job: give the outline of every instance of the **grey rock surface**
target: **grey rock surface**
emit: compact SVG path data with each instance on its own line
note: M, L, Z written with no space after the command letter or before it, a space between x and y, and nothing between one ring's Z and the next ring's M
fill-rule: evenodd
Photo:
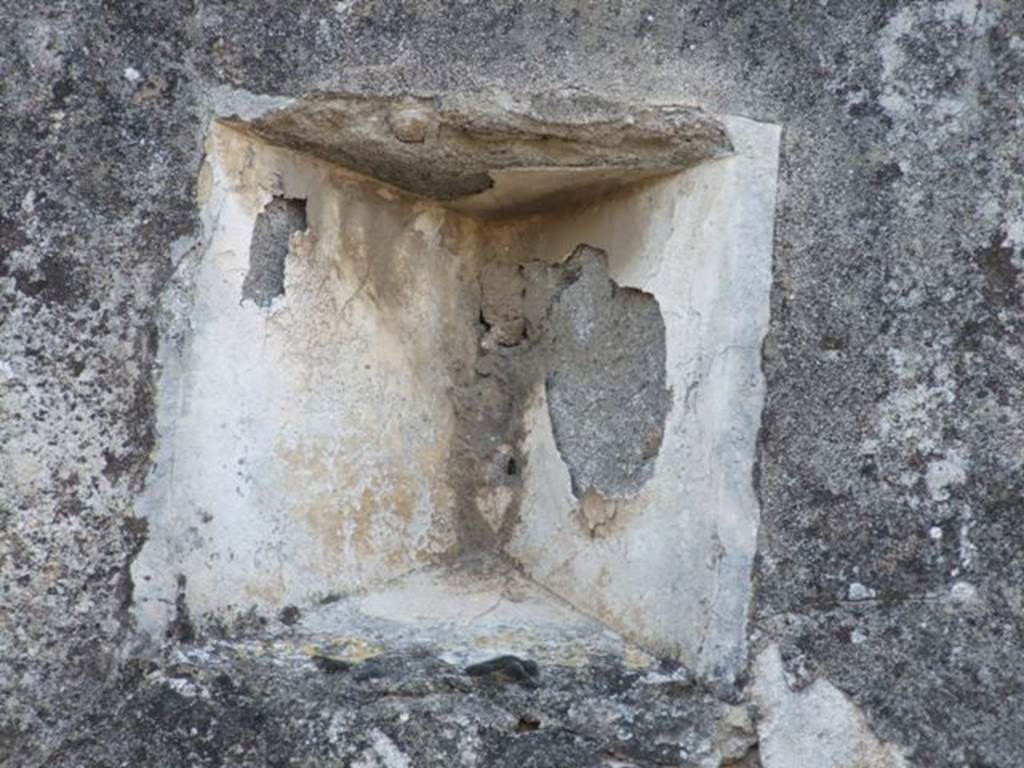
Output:
M548 768L676 765L697 767L756 757L755 737L749 717L743 707L726 707L671 668L638 671L623 665L622 659L593 657L582 667L540 666L528 659L500 656L477 665L459 666L437 657L438 649L425 646L349 663L323 663L329 657L308 655L297 638L272 642L209 643L178 651L159 661L128 663L109 699L110 713L79 738L66 743L50 759L50 766L129 764L165 767L186 765L267 766L415 766L474 765ZM732 725L720 726L725 711ZM519 669L519 675L491 670Z
M270 201L257 217L252 239L249 270L243 283L242 298L250 300L265 309L270 307L274 298L284 294L285 263L292 233L305 230L307 225L304 201L277 197Z
M579 498L589 493L611 499L636 493L650 476L661 443L671 398L665 382L665 325L656 299L640 290L619 288L607 275L606 254L584 245L578 248L564 265L569 283L558 294L544 321L548 355L545 377L548 404L556 444L569 470L574 492Z
M787 5L761 2L473 3L360 0L300 4L150 1L112 6L62 2L0 3L0 161L5 181L0 213L0 758L4 765L99 765L131 760L167 765L324 763L306 729L332 696L364 701L358 685L305 666L296 674L247 662L218 682L206 672L123 662L131 587L127 567L146 535L131 513L153 446L154 321L161 289L197 235L195 188L206 130L219 94L244 91L271 97L365 93L417 97L456 91L596 93L629 102L699 104L713 111L771 119L785 126L776 230L772 330L763 352L768 387L756 484L763 505L754 644L777 643L794 684L825 678L860 708L880 739L906 747L909 764L927 766L1016 766L1024 760L1024 601L1021 527L1024 414L1021 278L1024 218L1020 83L1024 80L1024 4L994 0L842 1ZM588 741L563 730L515 734L518 688L440 690L434 681L410 697L370 694L340 761L386 764L391 751L425 739L450 761L459 749L449 715L469 709L485 746L524 766L562 750L562 765L594 765L593 750L617 749L605 734ZM563 708L618 678L595 670L541 691ZM637 764L671 764L639 730L643 750L627 754ZM875 591L871 599L848 600L853 582ZM396 128L408 140L418 131L413 119ZM407 733L393 726L404 700ZM643 697L626 682L627 704Z
M732 150L723 127L698 109L675 106L626 108L623 104L589 95L554 98L534 94L519 103L509 97L497 99L489 90L473 94L440 94L432 98L403 98L327 97L301 101L239 125L273 143L298 149L425 197L446 201L478 193L492 187L491 171L518 168L641 168L656 173L681 169ZM391 130L381 132L382 123Z

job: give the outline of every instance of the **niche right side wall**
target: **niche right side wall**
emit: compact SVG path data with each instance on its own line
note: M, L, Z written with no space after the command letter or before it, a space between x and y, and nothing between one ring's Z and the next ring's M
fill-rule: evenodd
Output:
M504 236L517 241L527 259L560 261L582 242L608 253L609 275L621 286L647 291L656 298L665 320L667 382L672 391L672 403L654 473L635 496L615 501L598 536L578 524L578 501L572 493L569 472L556 447L543 385L534 390L525 417L523 497L519 523L505 548L533 579L576 606L648 647L685 663L704 677L731 683L746 665L747 624L759 513L752 475L765 388L761 365L761 342L768 329L774 209L780 127L735 117L724 120L736 148L735 154L572 211L544 214L509 224Z

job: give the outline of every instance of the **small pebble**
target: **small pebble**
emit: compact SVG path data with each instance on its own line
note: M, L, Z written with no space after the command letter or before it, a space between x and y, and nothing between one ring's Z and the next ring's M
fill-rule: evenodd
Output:
M353 666L350 662L337 658L321 654L316 654L311 657L312 662L323 672L327 674L334 674L347 671Z
M852 582L848 588L848 599L854 601L868 600L876 597L876 591L867 587L859 582Z
M973 602L978 598L976 586L964 581L958 581L951 586L950 591L950 597L954 602L963 604Z
M472 677L488 677L499 680L511 682L522 682L536 677L540 671L536 662L511 655L505 655L465 667L465 674Z

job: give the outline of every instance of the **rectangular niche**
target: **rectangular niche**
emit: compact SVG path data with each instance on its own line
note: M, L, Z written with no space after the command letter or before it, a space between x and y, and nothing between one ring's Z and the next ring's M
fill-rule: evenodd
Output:
M486 560L491 581L496 568L523 578L651 651L676 658L707 677L730 680L745 662L746 623L758 514L751 476L763 397L760 346L766 332L779 129L772 125L675 106L635 108L592 100L537 99L501 104L477 96L444 100L329 99L297 102L250 120L228 117L214 123L198 188L205 239L195 258L185 260L166 298L155 468L137 505L150 534L133 567L135 614L141 634L158 639L185 611L198 623L313 604L332 594L368 594L414 573L442 584L464 562Z

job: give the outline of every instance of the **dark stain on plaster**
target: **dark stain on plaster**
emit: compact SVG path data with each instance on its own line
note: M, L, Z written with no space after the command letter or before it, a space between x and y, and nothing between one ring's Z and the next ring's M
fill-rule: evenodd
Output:
M291 236L294 232L306 230L306 201L277 196L270 201L256 219L250 249L249 270L244 280L242 290L242 300L250 300L263 309L270 308L275 298L284 295L285 265Z
M125 519L122 525L122 536L127 553L126 564L121 568L117 586L117 590L119 609L126 625L130 623L129 613L132 606L134 591L134 581L131 574L131 564L139 554L148 537L148 521L144 518L130 517Z
M175 602L175 613L166 630L166 638L185 643L189 643L196 639L196 630L191 618L187 600L187 580L185 575L179 574L177 578L177 592Z

